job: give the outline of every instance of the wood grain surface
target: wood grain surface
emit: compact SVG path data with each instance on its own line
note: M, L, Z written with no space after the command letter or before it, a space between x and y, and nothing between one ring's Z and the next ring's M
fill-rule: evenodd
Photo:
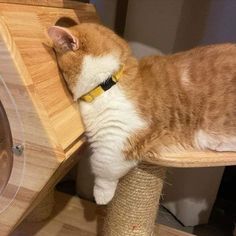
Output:
M23 144L25 148L23 157L16 158L13 166L16 174L10 180L7 186L10 192L5 191L0 197L1 204L8 203L13 196L11 194L12 190L16 191L19 184L21 184L19 191L11 205L8 209L0 213L0 236L8 235L21 221L41 200L56 183L77 161L79 156L79 148L83 143L83 127L77 105L73 102L65 84L59 73L53 50L48 46L48 39L46 33L47 28L52 25L61 17L68 17L80 22L97 22L97 18L94 7L89 4L76 4L76 10L56 7L34 6L16 5L12 4L0 3L0 99L6 111L9 121L13 137L13 142ZM24 177L22 181L22 173Z
M159 165L167 167L189 168L196 167L208 167L225 166L229 166L236 165L236 152L218 152L208 151L188 150L190 151L178 152L171 152L161 153L159 157L155 159L150 159L146 160L146 161L155 165Z
M82 3L76 0L0 0L0 2L4 3L17 4L27 5L38 6L56 7L61 8L67 8L83 10L91 9L91 5Z

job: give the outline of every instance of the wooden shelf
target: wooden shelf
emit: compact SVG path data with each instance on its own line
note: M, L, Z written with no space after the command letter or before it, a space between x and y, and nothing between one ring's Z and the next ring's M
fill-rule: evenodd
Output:
M95 204L84 200L79 199L78 197L65 194L60 192L55 192L55 198L56 202L53 214L52 214L51 218L46 221L34 223L23 221L13 233L11 236L25 235L36 236L77 236L96 236L98 231L101 226L101 221L97 220L102 218L105 210L101 208L97 208ZM156 225L156 235L161 236L193 236L193 235L162 225Z
M169 167L187 168L196 167L208 167L225 166L229 166L236 165L236 152L222 152L204 151L190 150L192 151L175 152L171 152L161 153L160 157L153 159L147 160L147 162L157 165Z

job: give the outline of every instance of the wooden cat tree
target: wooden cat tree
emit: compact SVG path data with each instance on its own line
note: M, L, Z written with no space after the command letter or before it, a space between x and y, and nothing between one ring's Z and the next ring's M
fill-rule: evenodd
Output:
M77 105L73 101L58 70L53 51L47 45L45 30L52 25L61 17L68 16L76 21L85 22L99 22L93 5L70 1L54 0L50 1L42 0L12 0L4 1L0 0L0 99L3 107L0 119L5 121L5 131L9 136L3 147L13 147L13 153L8 150L9 154L0 156L0 161L4 160L8 165L0 166L0 170L10 168L4 180L0 179L0 236L9 235L20 222L31 212L31 218L45 218L50 212L53 198L47 197L59 179L76 163L83 141L83 131ZM154 229L154 224L166 169L166 167L192 167L236 165L236 154L230 153L192 152L181 153L163 153L161 157L154 162L149 160L132 171L120 181L114 200L108 206L102 236L151 236ZM7 162L6 156L12 159Z
M61 17L67 16L78 22L97 22L98 18L92 5L70 1L61 1L57 0L49 1L43 0L21 1L0 1L0 99L10 125L14 155L0 155L0 169L9 170L0 174L0 236L8 235L14 228L50 191L61 177L77 162L79 149L83 142L83 130L77 105L73 101L59 72L53 51L47 46L46 29L53 24ZM3 183L2 176L9 181ZM4 158L10 160L4 162ZM5 163L13 163L8 165Z

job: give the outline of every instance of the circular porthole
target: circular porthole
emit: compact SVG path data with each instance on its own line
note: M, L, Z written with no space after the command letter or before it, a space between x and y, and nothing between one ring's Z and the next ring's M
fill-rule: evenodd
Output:
M13 144L12 140L12 136L8 119L5 111L1 102L0 103L0 195L4 190L10 178L10 177L12 171L13 163L13 155L12 148Z
M8 208L8 207L14 199L21 185L23 177L24 171L24 154L23 150L24 144L24 135L23 128L21 120L16 103L14 99L14 93L17 92L16 88L10 90L0 74L0 213Z

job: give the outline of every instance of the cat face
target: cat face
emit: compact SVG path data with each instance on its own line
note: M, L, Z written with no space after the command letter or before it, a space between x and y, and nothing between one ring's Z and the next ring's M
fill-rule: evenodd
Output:
M74 100L76 100L81 96L88 92L99 84L104 81L104 77L108 77L117 70L119 69L120 65L125 63L125 61L130 54L130 51L126 42L110 30L98 24L84 23L68 28L70 29L57 26L53 26L48 29L48 34L52 40L54 49L56 53L58 64L61 70L69 88L74 96Z

